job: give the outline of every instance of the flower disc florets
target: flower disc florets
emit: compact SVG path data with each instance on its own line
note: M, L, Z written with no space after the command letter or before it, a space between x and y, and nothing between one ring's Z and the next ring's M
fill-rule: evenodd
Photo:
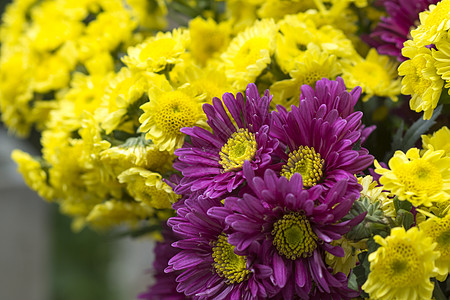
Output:
M257 146L254 133L249 132L247 129L240 128L237 132L233 133L226 143L221 149L219 154L221 159L219 162L222 166L224 172L242 169L243 162L246 160L252 160L256 154Z
M225 277L227 283L240 283L245 280L247 276L250 272L246 266L247 262L245 256L241 256L234 253L234 246L230 245L227 240L227 235L223 233L218 236L217 240L213 242L212 254L214 261L213 265L216 271L221 277Z
M312 187L320 181L323 174L322 169L325 161L321 158L320 154L315 151L313 147L304 146L300 146L298 149L290 153L288 161L284 166L283 164L281 175L289 179L290 179L293 174L298 173L302 175L304 187Z
M317 235L312 230L309 222L304 215L302 215L297 212L286 214L274 224L274 228L271 233L273 237L273 244L276 248L279 254L283 255L287 258L293 260L303 257L303 258L311 256L313 251L317 248Z

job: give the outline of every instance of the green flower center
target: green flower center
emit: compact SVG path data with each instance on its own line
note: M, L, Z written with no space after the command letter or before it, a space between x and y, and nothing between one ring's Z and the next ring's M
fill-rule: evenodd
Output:
M255 155L257 149L257 145L254 134L249 132L246 129L240 128L237 132L233 133L226 143L222 148L219 154L221 159L219 162L222 166L225 172L234 170L238 170L242 168L244 161L253 159Z
M296 173L301 173L303 181L303 186L307 188L311 187L317 184L320 180L323 174L322 167L323 169L324 162L319 153L316 153L313 147L309 148L308 146L300 146L299 149L294 151L289 154L289 158L287 163L282 167L281 175L289 179Z
M446 246L450 245L450 231L444 231L438 236L436 240L440 246Z
M214 264L213 265L218 275L227 279L226 281L228 284L239 283L245 280L247 276L250 272L246 266L246 257L237 255L234 252L234 246L230 245L227 241L227 237L223 232L213 244L213 251L212 255L214 260Z
M271 233L274 238L273 243L279 254L284 255L287 259L295 260L298 258L311 256L313 251L317 248L318 237L312 230L309 222L304 215L297 213L290 213L284 215L282 219L278 220L274 225L274 228Z

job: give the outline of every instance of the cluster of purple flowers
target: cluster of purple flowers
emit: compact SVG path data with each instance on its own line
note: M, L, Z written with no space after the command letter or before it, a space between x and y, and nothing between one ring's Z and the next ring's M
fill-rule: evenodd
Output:
M363 219L364 215L343 221L362 189L355 176L371 165L373 158L361 145L373 129L364 127L361 123L362 113L353 111L361 92L359 87L348 92L342 79L338 78L335 82L325 79L318 81L314 89L306 85L302 86L299 105L288 111L280 105L275 112L270 109L271 96L267 90L261 98L255 85L250 83L246 90L246 97L239 93L236 97L228 93L223 96L223 101L215 97L212 105L205 104L204 108L211 131L197 127L182 129L190 137L183 147L175 152L179 160L173 165L184 175L174 190L184 197L174 205L178 215L169 219L168 224L173 231L172 238L166 241L172 245L171 251L156 251L163 254L157 261L159 271L161 262L169 262L165 270L168 277L157 277L157 298L164 299L190 298L195 299L348 299L358 296L358 292L348 288L348 279L345 274L333 271L324 258L327 252L339 257L345 256L343 249L331 243L338 240ZM164 287L167 294L160 294Z

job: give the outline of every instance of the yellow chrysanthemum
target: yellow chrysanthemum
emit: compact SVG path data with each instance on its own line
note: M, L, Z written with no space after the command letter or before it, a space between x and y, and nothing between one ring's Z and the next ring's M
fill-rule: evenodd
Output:
M124 67L118 72L112 80L110 80L109 85L105 90L101 105L95 114L96 118L100 123L105 132L109 134L114 130L119 129L123 130L131 126L131 132L135 132L138 125L137 120L140 115L139 106L148 100L145 95L150 81L158 79L160 77L144 72L137 73L131 72L129 68Z
M335 246L339 246L343 248L345 255L342 257L338 257L331 254L327 252L325 258L326 264L333 268L333 275L339 272L343 272L344 274L349 275L350 271L355 267L358 260L357 256L361 251L361 249L367 248L366 241L362 240L356 243L347 239L344 236L343 238L331 242L331 245Z
M271 57L275 49L275 34L278 27L272 19L265 19L260 21L256 21L255 24L237 35L230 43L229 47L221 56L225 66L226 74L228 79L237 90L244 90L248 83L254 82L271 61Z
M375 159L375 172L382 175L379 181L383 185L385 189L398 196L400 200L408 200L415 206L423 205L426 206L431 206L433 202L442 202L447 201L450 197L450 157L443 157L444 151L440 150L438 151L428 150L422 155L419 154L419 149L413 148L407 151L406 154L401 151L396 151L394 155L389 161L390 170L383 168Z
M390 235L384 239L378 235L374 237L375 241L382 246L369 255L370 268L370 272L367 280L361 288L369 294L371 299L387 300L404 299L431 299L434 285L429 279L436 274L435 261L439 256L439 252L435 251L436 243L433 243L431 238L427 237L424 232L419 231L417 227L411 227L406 233L404 228L397 227L392 229Z
M275 82L270 88L270 90L274 96L274 104L280 104L288 108L292 105L299 105L300 89L302 85L306 84L314 88L317 81L326 78L333 80L341 73L340 65L335 56L319 50L318 45L310 44L301 59L295 63L293 68L290 72L291 79L284 80Z
M132 70L143 71L158 72L164 69L168 65L177 63L181 61L180 57L185 51L189 37L187 31L182 29L175 29L171 32L159 32L154 36L149 38L142 43L134 47L129 47L127 53L128 55L122 58L123 62Z
M12 159L18 164L18 168L19 172L23 175L25 181L30 188L37 192L40 196L46 200L50 201L54 200L54 191L52 187L48 185L48 175L39 162L31 157L29 154L19 150L14 150L11 155Z
M162 181L162 176L158 173L152 172L142 168L135 167L127 170L121 173L118 178L120 183L126 184L127 190L129 193L135 200L140 201L144 204L152 208L160 209L167 208L171 208L172 203L176 201L178 196L172 190L172 188Z
M101 160L107 164L119 166L120 173L131 167L140 167L161 173L165 173L172 169L172 163L175 158L174 155L167 151L161 151L150 141L141 136L136 138L129 138L123 145L112 147L103 151L101 154Z
M364 197L369 198L372 203L377 202L375 201L380 201L381 205L381 209L383 210L384 215L388 217L395 218L396 214L395 207L393 203L393 197L388 197L390 194L384 191L384 186L380 185L375 181L374 181L372 176L368 175L363 177L358 177L358 183L364 188L361 192L361 196Z
M449 273L450 265L450 214L447 214L444 218L434 217L428 219L424 222L420 223L419 227L421 231L425 233L427 237L431 237L434 243L438 244L435 250L440 251L440 257L436 261L436 266L438 270L439 276L436 277L441 281L444 281Z
M355 63L345 64L343 68L344 72L342 76L348 87L352 88L360 85L364 94L366 94L362 101L366 101L373 96L390 97L393 101L397 101L397 96L400 92L401 88L400 80L397 75L397 63L393 61L387 56L378 55L376 49L372 48L365 59L360 58L355 60Z
M102 230L117 226L124 223L133 227L137 225L140 221L153 215L154 214L153 209L138 202L127 202L115 200L110 200L97 205L93 208L87 217L86 220L93 228Z
M203 101L207 103L212 103L213 97L221 98L224 93L236 93L237 91L227 82L225 73L223 69L216 69L215 67L209 66L205 68L200 68L192 64L179 69L175 68L171 74L171 79L176 76L172 76L177 71L176 80L177 86L189 87L193 95L198 96Z
M188 88L179 88L174 91L167 80L163 80L160 86L154 86L150 88L148 93L149 101L140 107L144 112L139 119L141 123L140 132L146 132L146 138L151 140L162 150L172 151L182 146L185 135L179 130L184 127L191 127L195 125L204 125L205 116L202 110L202 101L198 96L192 95L192 91Z
M435 60L431 55L431 51L425 47L419 47L410 40L406 41L402 50L402 55L411 59L405 61L399 66L398 71L399 75L404 77L401 82L402 84L401 93L407 95L411 95L410 106L411 109L417 112L424 111L424 119L428 119L431 118L434 108L436 107L439 100L444 82L438 74L437 76L435 65L434 67Z
M98 15L96 19L89 23L83 36L78 40L80 52L80 57L83 61L95 54L107 51L113 51L122 43L126 44L131 39L133 31L137 26L136 21L132 20L130 12L125 10L104 12Z
M231 28L231 22L225 22L217 23L211 19L204 20L202 17L198 17L190 21L189 25L190 39L190 50L195 61L204 66L210 58L217 57L228 45L230 40Z
M438 130L431 135L421 135L423 148L425 150L433 149L436 150L444 150L445 154L445 156L450 157L450 131L448 127L444 126Z
M23 51L17 51L0 57L0 105L2 121L8 126L11 131L16 133L21 136L27 136L32 126L32 120L28 117L31 113L30 101L33 99L33 91L31 85L32 79L31 64L36 63L35 57L30 56L27 49L23 49Z
M302 61L306 50L311 48L311 44L317 46L321 52L335 55L337 58L346 57L351 57L354 51L351 41L339 30L329 25L318 26L313 19L304 14L288 15L280 22L280 31L277 35L276 40L277 45L276 52L276 59L282 70L287 73L291 72L295 67L295 61Z
M450 81L450 40L447 38L445 38L435 44L436 49L432 48L432 55L435 60L434 64L436 68L436 73L441 76L441 78L447 82Z
M83 23L70 16L70 14L65 14L59 2L57 1L45 1L40 5L34 6L30 13L33 21L26 33L27 38L29 38L31 42L31 46L40 52L55 50L68 40L76 40L82 33L85 27Z
M419 14L420 25L415 29L411 31L411 35L417 45L417 46L421 47L438 42L441 38L447 35L447 32L450 28L450 0L444 0L434 5L430 5L428 10L424 11Z

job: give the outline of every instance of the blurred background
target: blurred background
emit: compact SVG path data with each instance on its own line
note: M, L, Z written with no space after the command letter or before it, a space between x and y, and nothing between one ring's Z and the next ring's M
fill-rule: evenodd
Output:
M13 149L20 149L35 155L39 155L39 149L35 147L39 138L36 134L26 141L9 135L6 130L0 123L0 299L5 300L27 299L32 300L120 300L135 299L151 282L150 270L152 262L153 243L147 239L120 238L96 233L88 228L79 233L72 233L70 226L70 219L59 213L57 206L43 201L38 195L26 186L21 176L17 173L15 163L9 158Z
M4 126L0 122L0 300L28 299L33 300L121 300L136 299L138 294L145 291L151 280L150 270L152 262L153 243L147 239L121 238L99 234L89 229L85 229L79 233L72 233L70 226L70 219L58 212L58 206L43 201L38 195L26 186L21 176L17 173L15 164L10 157L12 150L21 149L33 155L40 155L39 136L33 133L27 141L9 135ZM5 7L11 1L0 0L0 15L2 15Z

